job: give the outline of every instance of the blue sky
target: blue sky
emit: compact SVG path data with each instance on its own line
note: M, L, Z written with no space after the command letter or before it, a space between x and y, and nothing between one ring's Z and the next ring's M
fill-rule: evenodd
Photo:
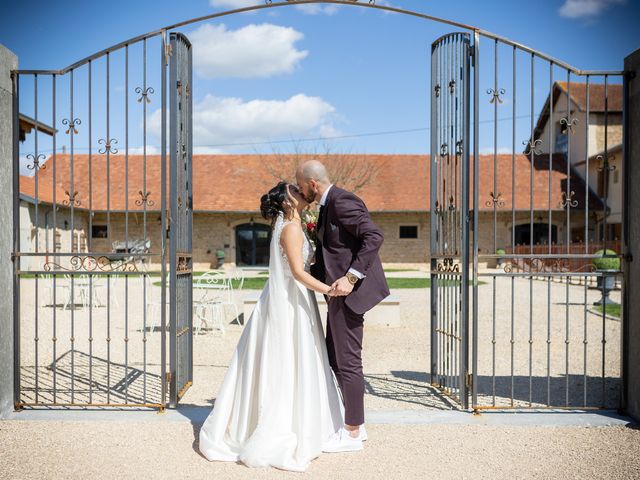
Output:
M425 153L429 151L430 44L441 35L458 29L447 25L358 7L289 6L198 23L179 28L194 42L194 140L196 152L265 153L276 151L326 151L349 153ZM383 3L473 25L547 53L578 68L622 70L624 57L640 46L640 31L636 25L640 12L637 2L630 0L551 0L519 2L482 1L432 2L413 0L377 1ZM0 42L19 55L20 69L58 69L125 39L171 24L243 4L259 4L263 0L218 0L137 2L114 0L107 2L24 1L3 3L0 18ZM124 53L112 55L110 89L110 137L117 138L121 153L124 148ZM141 49L131 47L129 65L129 150L137 153L142 143L142 110L132 90L141 83ZM95 61L93 73L92 149L98 151L97 139L106 137L104 65ZM148 42L148 83L157 93L147 111L148 133L146 142L151 152L159 143L157 43ZM84 121L73 147L80 152L88 151L87 68L77 71L74 78L74 115ZM518 74L517 149L527 137L530 121L530 90L528 70ZM499 86L507 89L498 116L503 119L512 115L510 50L500 49ZM481 111L480 150L493 148L493 109L483 97ZM52 124L50 77L39 77L38 118ZM534 116L539 111L548 90L548 65L537 65L534 89ZM493 87L493 45L484 39L480 92ZM57 79L57 123L69 116L69 78ZM21 112L34 116L33 80L24 79L21 85ZM511 122L498 122L498 151L511 150ZM49 139L40 137L39 152L50 153L52 146ZM68 136L58 134L58 148L68 147ZM22 146L22 155L34 150L32 138ZM528 69L526 55L517 61Z

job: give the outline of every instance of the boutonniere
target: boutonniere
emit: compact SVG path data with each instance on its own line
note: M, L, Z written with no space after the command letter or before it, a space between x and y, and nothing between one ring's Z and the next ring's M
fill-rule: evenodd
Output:
M310 240L314 247L316 246L317 238L317 226L318 212L308 207L302 211L302 223L303 229L309 240Z

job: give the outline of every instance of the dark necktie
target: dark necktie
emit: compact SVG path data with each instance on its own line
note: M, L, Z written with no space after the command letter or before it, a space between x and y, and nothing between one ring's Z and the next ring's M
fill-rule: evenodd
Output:
M324 211L325 207L324 205L320 205L319 209L318 224L318 229L322 224L322 223L324 216Z

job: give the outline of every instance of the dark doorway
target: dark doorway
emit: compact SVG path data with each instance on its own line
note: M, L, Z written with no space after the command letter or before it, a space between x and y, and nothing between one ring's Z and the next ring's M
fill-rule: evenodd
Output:
M533 244L549 244L549 225L546 223L533 223ZM528 224L516 225L515 228L515 245L530 245L531 237L531 224L527 223ZM553 224L551 227L551 243L557 243L557 227Z
M269 248L271 233L271 229L268 225L260 224L250 223L236 226L236 264L239 266L266 266L269 262Z

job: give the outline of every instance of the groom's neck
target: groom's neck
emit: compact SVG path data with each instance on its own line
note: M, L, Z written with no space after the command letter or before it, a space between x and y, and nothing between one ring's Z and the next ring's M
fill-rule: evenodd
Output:
M316 200L316 201L320 201L320 200L326 191L331 185L331 183L325 183L327 184L321 183L319 183L318 186L318 194Z

